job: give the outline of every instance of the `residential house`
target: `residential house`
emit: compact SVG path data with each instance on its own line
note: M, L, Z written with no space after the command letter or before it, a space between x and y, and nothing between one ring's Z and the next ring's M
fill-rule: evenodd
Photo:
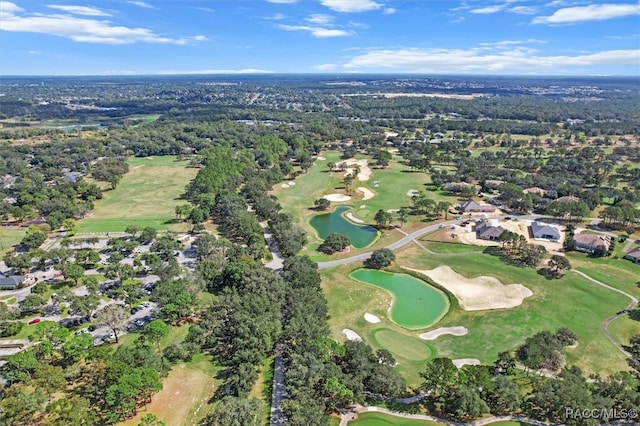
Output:
M14 290L20 287L22 283L27 279L23 276L7 276L3 274L0 274L0 290Z
M574 202L579 201L579 199L578 197L570 196L563 196L558 198L554 201L567 202Z
M480 222L476 223L473 229L476 233L476 237L479 239L493 241L498 241L505 229L499 225L497 220L493 219L494 220L484 220Z
M607 235L601 234L590 234L582 233L574 236L575 246L575 250L583 252L593 254L597 252L606 253L609 249L611 245L611 237Z
M538 240L542 240L558 242L560 240L561 236L560 230L555 226L542 223L538 222L533 222L531 225L531 233L534 239Z
M627 253L624 257L624 259L627 259L637 264L640 264L640 247L637 248Z
M494 206L486 204L479 204L475 202L470 200L465 202L459 206L459 211L463 213L490 213L495 212L496 208Z
M524 193L533 194L543 197L544 196L546 192L544 189L537 187L531 187L523 190Z

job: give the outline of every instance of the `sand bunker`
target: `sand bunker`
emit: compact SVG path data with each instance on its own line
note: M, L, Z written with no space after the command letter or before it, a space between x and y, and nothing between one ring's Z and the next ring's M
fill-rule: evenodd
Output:
M359 165L360 171L357 176L358 181L368 181L371 175L371 171L368 165L368 161L365 159L356 160L354 159L350 159L344 162L348 166ZM348 167L346 170L347 174L353 174L353 170L354 171L352 167Z
M350 196L342 194L329 194L322 197L333 202L341 202L350 200L351 198Z
M347 212L345 216L350 220L353 222L361 224L365 222L364 221L356 217L350 212Z
M367 188L363 187L359 187L358 186L357 191L363 193L363 200L367 200L372 198L375 194L370 190Z
M291 186L295 186L296 184L296 182L292 181L288 182L288 185Z
M320 156L316 158L318 159L316 160L322 161L326 160L326 158L321 156Z
M284 183L280 185L282 186L280 187L285 188L289 188L289 184L285 183Z
M458 368L460 368L464 366L465 365L480 365L480 361L478 359L472 358L465 358L461 359L456 359L452 360L453 364Z
M364 316L364 318L367 322L377 324L375 323L380 323L380 318L373 314L369 313L365 313Z
M342 330L343 332L346 336L348 340L355 341L362 341L362 338L354 331L350 329L346 329L346 328Z
M457 273L448 266L440 266L432 270L419 270L406 268L423 274L452 293L457 298L462 309L469 311L510 308L519 306L525 298L534 295L530 289L520 284L504 284L494 277L486 276L481 276L473 278L467 278Z
M419 191L414 189L409 189L406 194L408 197L412 197L419 194Z
M468 329L463 326L457 326L455 327L442 327L419 335L419 338L425 340L433 340L437 339L440 335L446 335L463 336L468 333Z

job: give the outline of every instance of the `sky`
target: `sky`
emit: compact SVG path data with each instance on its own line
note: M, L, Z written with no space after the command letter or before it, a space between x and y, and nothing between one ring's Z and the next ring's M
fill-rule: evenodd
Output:
M286 73L351 73L491 75L623 75L640 76L640 2L636 0L616 1L542 0L145 0L0 0L0 75L76 75Z

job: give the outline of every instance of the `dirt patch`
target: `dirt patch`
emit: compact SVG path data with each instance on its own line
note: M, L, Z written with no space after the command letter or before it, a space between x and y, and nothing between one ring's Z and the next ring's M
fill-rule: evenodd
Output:
M359 187L358 186L357 191L363 193L363 200L368 200L374 197L375 193L374 193L370 190L367 188L363 187Z
M420 270L405 268L420 273L430 278L439 285L447 289L457 298L462 309L469 311L497 309L512 308L521 305L524 299L534 294L530 289L521 284L503 284L497 278L489 276L482 276L471 278L464 277L453 270L448 266L440 266L432 270Z
M440 335L446 335L463 336L468 333L468 328L461 326L455 327L442 327L419 335L419 338L425 340L433 340L437 339Z
M371 175L371 171L368 165L368 161L365 159L356 160L354 159L350 159L344 162L348 166L359 165L360 171L357 176L358 181L365 181L369 180ZM354 168L349 166L346 170L347 174L353 174Z
M353 213L349 212L344 215L350 220L353 222L360 224L364 223L364 221L354 216Z
M346 336L348 340L355 341L362 341L362 338L354 331L350 329L346 329L346 328L342 330L343 332Z
M322 197L326 199L333 202L342 202L350 200L351 198L350 196L342 194L329 194Z
M480 361L478 359L472 358L465 358L461 359L456 359L452 360L454 365L458 368L460 368L464 366L465 365L480 365Z
M212 376L203 371L189 369L183 364L179 364L172 369L167 378L163 380L163 389L153 397L152 402L148 404L146 410L143 408L139 410L137 416L121 424L125 426L131 426L138 425L141 417L151 412L168 425L180 425L197 424L196 413L206 406L208 399L214 394L214 382Z

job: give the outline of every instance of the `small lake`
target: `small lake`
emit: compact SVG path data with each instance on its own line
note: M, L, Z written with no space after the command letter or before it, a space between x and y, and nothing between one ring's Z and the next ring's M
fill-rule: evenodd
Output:
M407 274L390 273L384 271L365 269L358 269L350 274L350 278L381 288L389 292L394 297L390 313L391 320L399 325L408 329L417 329L429 327L437 322L445 315L449 308L449 302L447 296L440 290L419 279Z
M354 224L342 215L351 208L347 206L339 206L331 212L313 216L308 223L315 229L319 237L324 240L330 233L335 232L343 234L349 237L352 245L356 248L361 248L366 247L373 243L379 235L377 229L371 226Z

